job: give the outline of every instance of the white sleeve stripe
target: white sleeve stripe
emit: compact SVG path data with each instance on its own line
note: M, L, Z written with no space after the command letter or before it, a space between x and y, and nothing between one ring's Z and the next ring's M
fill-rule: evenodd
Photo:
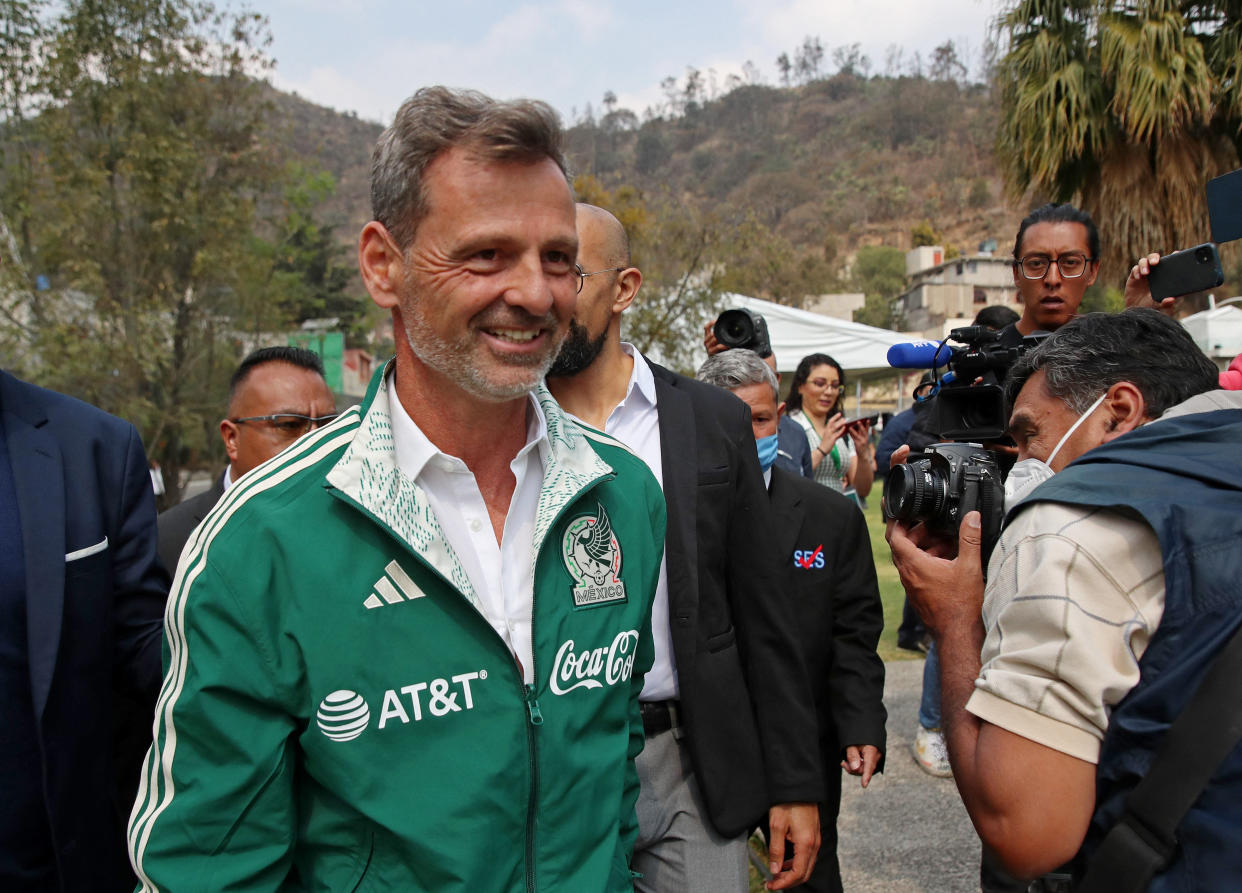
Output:
M172 714L185 682L188 658L184 633L184 614L189 591L205 565L203 558L211 541L227 520L253 495L274 487L350 442L356 431L357 411L346 413L348 420L335 422L308 438L306 444L291 455L281 454L270 471L239 487L230 488L219 509L212 511L181 565L183 569L166 610L165 628L170 650L170 666L155 714L152 746L148 756L148 766L140 780L140 789L130 818L129 843L131 861L145 891L156 889L143 870L142 862L153 824L173 800L172 764L176 748L176 732ZM164 725L164 745L160 747L160 724ZM162 797L157 795L160 780L164 788Z
M223 517L267 479L266 473L248 475L227 491L197 530L193 538L183 550L184 561L179 562L178 573L171 590L165 613L165 631L169 639L170 651L176 652L179 647L173 609L177 596L182 590L184 576L194 570L191 566L219 525L218 519ZM315 432L292 448L259 467L271 466L269 474L298 461L327 437L357 420L358 408L353 406L331 424ZM145 772L140 776L140 786L131 820L137 813L137 804L144 801L148 787L148 778ZM175 674L170 673L165 676L158 703L164 702L175 683ZM154 786L154 775L150 783Z

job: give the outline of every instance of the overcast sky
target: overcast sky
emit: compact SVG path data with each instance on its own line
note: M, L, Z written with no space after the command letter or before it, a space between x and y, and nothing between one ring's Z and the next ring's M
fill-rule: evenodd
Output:
M872 61L872 72L885 73L890 46L902 47L907 61L916 50L926 59L937 45L952 39L972 69L976 68L998 0L877 0L864 4L827 0L659 0L532 0L514 3L495 0L439 0L435 3L381 0L252 0L253 8L269 17L273 41L270 52L277 65L272 82L311 101L387 124L402 100L420 86L439 83L480 89L499 98L529 97L547 100L567 118L590 104L598 109L605 90L616 92L620 105L638 113L661 100L660 81L668 76L683 77L688 66L715 71L720 84L750 59L768 83L778 82L775 60L783 50L792 56L806 36L818 36L826 50L826 68L834 47L858 42Z

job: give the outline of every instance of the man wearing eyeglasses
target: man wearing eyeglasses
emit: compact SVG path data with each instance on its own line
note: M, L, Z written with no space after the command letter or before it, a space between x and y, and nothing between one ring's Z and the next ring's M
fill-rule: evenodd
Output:
M220 433L230 463L210 489L159 514L159 555L171 575L175 573L178 561L186 541L231 485L247 472L277 455L308 431L335 419L334 398L325 381L321 359L311 351L294 347L276 346L255 350L242 361L231 377L227 418L220 421Z
M1076 315L1086 289L1095 282L1099 268L1100 239L1097 228L1089 214L1069 204L1047 204L1032 211L1020 224L1014 247L1013 279L1023 306L1020 320L1000 330L999 340L1004 347L1020 346L1023 337L1034 333L1055 331Z
M770 889L789 888L808 879L820 845L818 802L823 796L815 737L814 703L792 632L792 604L785 601L768 498L758 460L749 409L734 396L651 363L620 337L621 317L637 295L643 276L631 263L625 230L610 212L582 203L577 210L580 292L569 335L548 375L548 388L571 416L622 441L643 459L660 481L668 513L668 536L651 618L656 657L641 694L645 747L636 764L641 788L634 865L639 893L717 893L747 890L747 840L749 829L766 817L772 829Z

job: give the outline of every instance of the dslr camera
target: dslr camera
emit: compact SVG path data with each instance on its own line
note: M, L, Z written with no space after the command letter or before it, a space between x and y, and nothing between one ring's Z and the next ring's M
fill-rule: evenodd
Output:
M729 349L745 349L752 350L761 357L771 356L772 352L767 325L763 316L744 309L739 308L724 311L718 317L713 328L713 335L719 343Z
M983 559L986 563L999 534L1004 508L1004 494L1001 469L995 453L976 444L947 442L930 445L923 453L912 453L904 464L891 468L885 480L883 501L886 516L911 524L920 521L931 531L956 537L962 520L971 510L980 511Z

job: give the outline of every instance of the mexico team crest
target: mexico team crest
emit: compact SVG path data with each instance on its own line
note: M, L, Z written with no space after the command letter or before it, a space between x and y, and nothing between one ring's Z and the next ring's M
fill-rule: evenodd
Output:
M565 564L575 583L572 589L575 607L587 607L626 600L625 586L619 576L622 563L621 549L603 505L597 503L597 515L583 515L571 520L567 527L563 545L563 553Z

